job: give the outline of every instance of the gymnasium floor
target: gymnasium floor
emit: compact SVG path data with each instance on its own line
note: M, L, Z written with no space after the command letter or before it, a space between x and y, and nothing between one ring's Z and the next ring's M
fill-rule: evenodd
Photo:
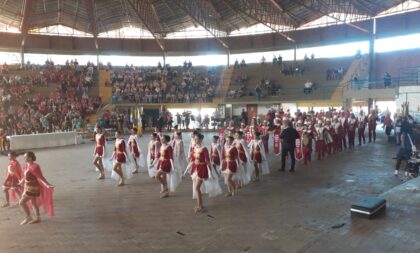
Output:
M379 135L377 143L367 145L329 157L322 161L315 161L309 166L298 165L295 174L277 172L280 159L270 156L271 174L258 183L252 183L239 191L239 195L231 198L220 196L213 198L204 198L207 213L194 214L191 196L192 181L186 177L174 195L166 199L159 199L160 186L144 173L137 174L123 187L115 187L116 182L109 179L97 181L97 176L91 164L93 143L54 149L37 150L36 155L46 177L55 187L56 217L52 218L43 215L42 224L18 226L25 216L19 207L0 209L0 253L83 252L220 252L274 252L278 253L307 252L399 252L420 252L420 206L419 179L406 182L403 176L393 177L393 157L396 153L396 146L386 143L384 135ZM350 216L349 209L352 203L362 197L381 194L388 200L387 212L373 221ZM7 164L7 157L1 156L0 163L3 175ZM142 149L145 150L149 138L147 134L142 140ZM206 134L207 144L212 134ZM185 142L189 144L189 137L185 136Z

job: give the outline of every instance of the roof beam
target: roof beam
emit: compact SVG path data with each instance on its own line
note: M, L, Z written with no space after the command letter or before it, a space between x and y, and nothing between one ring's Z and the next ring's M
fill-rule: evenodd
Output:
M227 44L226 37L228 36L227 29L224 23L220 18L220 14L216 11L214 7L210 7L208 0L173 0L173 2L189 16L197 23L199 24L213 36L224 48L229 49L228 42Z
M235 9L252 19L266 26L285 38L289 41L295 43L296 41L285 33L285 31L277 27L277 25L292 26L294 25L289 23L291 22L283 17L283 12L279 12L273 11L272 4L267 2L262 3L257 0L240 0L240 4ZM226 4L231 4L227 1L225 1ZM267 3L270 5L264 4ZM234 8L233 6L230 8Z
M284 10L285 9L281 6L280 5L276 0L269 0L269 1L275 9L277 9L279 13L286 15L291 21L292 19L295 26L296 24L297 26L298 22L295 17L288 12Z
M22 36L25 37L26 37L27 34L31 24L32 17L34 13L35 8L37 1L38 0L25 0L24 3L24 7L22 20L20 28Z
M366 14L370 16L371 17L377 16L376 15L376 13L365 5L360 3L356 0L352 0L351 3L355 8L364 14Z
M312 0L307 2L304 0L294 0L299 4L310 11L316 13L318 13L336 20L356 29L370 34L370 31L366 29L351 23L348 23L344 20L333 16L333 15L329 14L333 12L345 13L349 15L355 14L352 6L346 1L340 1L342 0L337 1L329 0L325 1L319 0ZM327 11L321 9L326 7Z
M94 41L96 50L100 49L99 48L97 36L98 36L98 30L96 21L95 8L95 0L86 0L86 6L90 23L92 33L94 37Z
M149 32L151 33L160 49L165 53L163 30L160 24L160 21L157 14L155 9L150 0L126 0L134 10L138 17Z

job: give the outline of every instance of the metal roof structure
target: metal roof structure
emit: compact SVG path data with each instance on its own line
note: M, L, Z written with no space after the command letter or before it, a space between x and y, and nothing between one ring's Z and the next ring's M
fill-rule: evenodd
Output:
M343 21L357 29L367 31L348 22L350 16L350 21L357 21L358 17L374 17L379 13L407 1L401 0L253 0L12 0L0 0L0 22L9 26L19 28L24 38L29 30L56 25L63 25L93 35L96 39L99 34L125 27L136 27L148 31L152 34L160 48L164 51L164 39L167 34L177 32L192 26L201 26L226 48L229 48L225 38L233 31L259 24L264 25L291 41L295 41L286 33L321 17L327 16L339 21ZM345 17L338 17L333 13L343 13Z

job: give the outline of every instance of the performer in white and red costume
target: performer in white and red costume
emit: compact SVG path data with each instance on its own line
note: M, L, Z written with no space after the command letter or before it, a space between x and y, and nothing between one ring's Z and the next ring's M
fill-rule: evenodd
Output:
M141 167L145 168L146 167L146 163L143 154L139 145L140 145L140 139L137 133L137 128L132 128L131 130L131 134L128 140L128 146L129 156L133 161L134 167L133 174L138 173L139 168Z
M94 158L93 163L99 172L98 180L101 180L105 178L105 175L103 162L103 158L105 158L105 152L106 140L105 133L103 133L102 128L98 127L95 131L96 132L94 137L95 141L95 143Z
M222 173L224 174L226 183L228 188L228 192L224 196L229 197L235 195L235 190L236 188L233 179L234 176L237 172L239 160L238 152L235 146L233 143L234 138L232 136L228 136L227 138L226 136L226 142L222 149Z

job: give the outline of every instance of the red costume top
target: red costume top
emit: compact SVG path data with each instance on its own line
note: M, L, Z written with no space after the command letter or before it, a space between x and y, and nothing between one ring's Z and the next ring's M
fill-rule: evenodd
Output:
M238 156L240 160L244 163L247 163L247 158L245 152L245 148L242 144L242 141L240 140L236 140L235 142L235 146L238 152Z
M96 143L94 155L97 156L102 157L104 155L105 139L105 134L101 133L97 133L96 135L95 133L95 143Z
M159 156L157 166L157 171L162 171L169 174L172 168L173 155L173 151L172 146L168 145L162 145L160 148L159 152Z
M128 141L130 151L134 156L138 158L139 156L140 158L140 152L138 146L136 135L131 135Z
M114 150L114 159L119 163L125 163L127 158L126 157L126 145L124 139L117 138L115 143Z
M53 188L49 188L46 184L46 180L43 175L39 165L36 163L31 164L27 163L24 166L24 194L31 197L37 197L37 205L43 206L44 210L52 216L54 216L53 199Z
M208 151L206 147L195 147L191 153L190 156L190 161L192 162L192 166L191 175L192 175L196 172L198 177L202 179L206 179L209 177L208 172L208 168L210 168L210 164L209 155Z
M372 114L370 114L368 120L368 128L373 129L377 128L376 127L376 115Z
M149 145L150 162L153 163L153 162L156 158L159 155L155 152L159 147L159 142L157 141L152 141Z
M255 141L252 146L251 154L251 158L254 162L261 163L262 161L261 149L259 143Z
M224 146L222 150L222 171L224 171L228 170L233 173L236 173L237 169L238 152L235 146L231 145L233 146Z
M212 162L213 163L218 166L220 165L220 156L218 146L220 145L212 143L211 146L210 154L210 158Z

